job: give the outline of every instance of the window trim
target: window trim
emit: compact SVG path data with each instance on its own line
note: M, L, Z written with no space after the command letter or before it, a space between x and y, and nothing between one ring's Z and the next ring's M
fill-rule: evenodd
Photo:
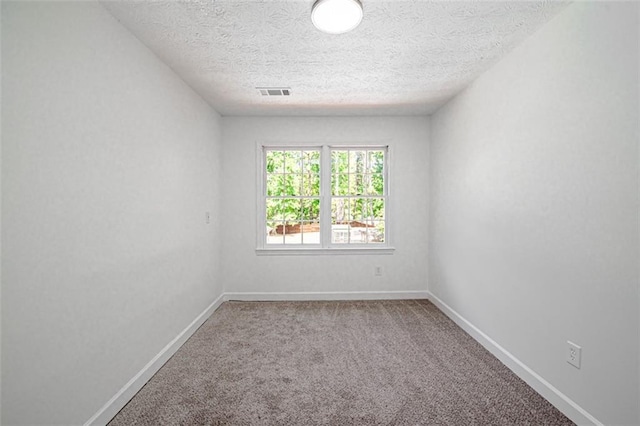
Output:
M256 255L263 255L370 255L393 254L395 250L392 244L392 224L390 219L392 215L391 187L389 178L392 168L392 151L391 144L387 142L372 143L344 142L319 143L307 142L271 142L257 141L256 146L256 173L257 177L256 196ZM330 185L331 173L330 158L332 149L380 149L385 148L385 174L384 178L385 192L385 242L380 244L332 244L330 238L330 231L320 231L320 244L270 245L266 244L266 235L262 231L266 226L266 202L265 191L266 179L265 154L267 150L306 150L317 149L321 150L320 165L320 223L331 223L330 207L331 203ZM329 168L324 164L329 160Z

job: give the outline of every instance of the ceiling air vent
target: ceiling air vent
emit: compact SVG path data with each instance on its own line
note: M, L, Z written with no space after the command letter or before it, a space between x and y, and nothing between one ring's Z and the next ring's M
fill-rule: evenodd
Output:
M256 87L256 88L262 96L290 96L290 88L288 87Z

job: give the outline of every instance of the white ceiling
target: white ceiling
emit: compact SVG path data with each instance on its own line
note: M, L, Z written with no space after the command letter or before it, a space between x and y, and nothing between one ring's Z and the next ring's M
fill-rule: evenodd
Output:
M312 25L310 15L313 0L184 0L143 0L113 1L103 0L102 4L126 27L153 51L222 115L429 115L568 4L558 1L494 1L363 0L364 16L361 25L351 32L339 35L323 34ZM255 88L262 86L291 87L291 97L262 97Z

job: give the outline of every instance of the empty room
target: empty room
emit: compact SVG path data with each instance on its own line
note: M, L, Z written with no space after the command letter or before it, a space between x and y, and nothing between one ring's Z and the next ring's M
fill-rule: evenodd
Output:
M628 1L230 0L121 0L35 1L1 0L1 341L0 424L14 425L640 425L640 280L639 276L640 2Z

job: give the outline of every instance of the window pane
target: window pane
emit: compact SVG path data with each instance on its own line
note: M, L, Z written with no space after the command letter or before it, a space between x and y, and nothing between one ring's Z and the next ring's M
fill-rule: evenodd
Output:
M271 222L267 221L267 244L283 244L284 240L284 237L282 233L283 227L283 222Z
M343 198L333 198L331 201L331 211L332 223L337 224L347 224L350 219L349 214L349 199Z
M284 169L285 173L302 174L302 151L285 151L284 154L285 158Z
M358 151L354 150L349 152L349 173L364 173L366 166L366 151Z
M302 244L320 244L320 226L318 222L313 222L303 221L301 230L302 232Z
M282 205L283 200L277 199L266 199L266 218L267 222L274 221L280 221L283 219L282 210L283 210Z
M348 151L344 150L332 150L332 174L344 173L348 173Z
M320 214L320 199L302 199L302 211L301 218L306 221L312 221L319 222Z
M385 221L379 221L375 222L373 227L368 229L369 237L369 243L384 243L385 239Z
M350 228L350 243L355 244L367 244L367 227L363 224L359 222L352 222Z
M284 177L284 185L282 195L287 196L299 196L301 192L302 176L299 174L285 174Z
M361 195L365 194L365 175L361 174L349 174L349 195Z
M281 199L282 212L282 216L284 220L288 221L292 221L299 220L301 216L301 200L297 199Z
M355 221L362 223L367 219L367 199L361 198L352 198L350 204L350 219L352 223Z
M267 174L267 196L277 196L284 195L284 175L278 174Z
M377 173L377 174L368 175L366 181L367 179L367 194L372 195L384 195L384 180L382 174Z
M266 173L284 173L284 153L281 151L266 151Z
M374 220L385 220L385 204L384 199L380 198L370 199L371 207L371 215Z
M331 242L334 244L345 244L349 243L349 224L332 224L331 235Z
M303 171L306 173L320 174L320 151L303 151Z
M301 223L297 221L288 221L290 222L285 222L284 227L284 244L302 244Z
M302 196L320 196L320 175L313 173L308 173L302 176Z
M349 195L349 174L333 174L332 177L332 181L331 185L332 189L332 195L336 195L340 196Z
M368 158L367 159L368 162L367 173L378 173L382 174L384 171L384 151L380 150L373 151L368 151L367 154Z

